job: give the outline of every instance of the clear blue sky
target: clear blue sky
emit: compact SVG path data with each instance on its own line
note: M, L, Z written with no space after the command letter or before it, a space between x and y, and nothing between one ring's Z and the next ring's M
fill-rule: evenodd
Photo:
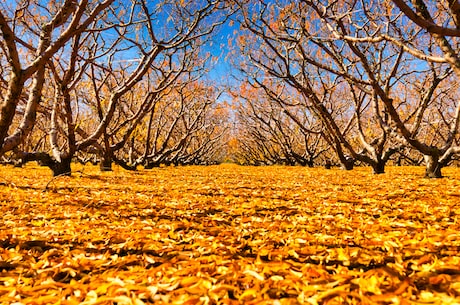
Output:
M204 50L211 52L212 55L218 57L217 62L213 63L213 66L207 78L213 79L219 83L227 84L225 83L231 82L231 75L235 73L235 72L230 63L229 60L231 49L235 47L235 42L231 46L229 41L234 39L235 33L239 30L239 25L229 20L227 22L217 29L213 36L212 45L209 45L209 50Z

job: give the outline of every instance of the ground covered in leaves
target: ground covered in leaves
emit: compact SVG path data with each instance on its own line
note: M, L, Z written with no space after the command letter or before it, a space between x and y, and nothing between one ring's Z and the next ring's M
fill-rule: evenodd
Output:
M5 166L0 167L0 300L2 304L351 304L460 304L460 169L448 168L444 170L445 178L433 180L423 178L423 168L388 168L386 174L374 176L369 168L359 168L350 172L296 167L241 167L234 165L203 167L173 167L127 172L117 168L113 172L101 173L93 166L76 166L72 177L59 177L52 180L47 169L29 165L22 169Z

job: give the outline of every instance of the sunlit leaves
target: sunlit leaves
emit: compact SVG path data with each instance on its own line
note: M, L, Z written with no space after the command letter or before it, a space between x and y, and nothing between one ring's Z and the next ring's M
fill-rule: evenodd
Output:
M457 302L460 294L460 241L457 205L460 173L457 169L447 167L444 179L435 180L420 179L423 168L389 168L386 174L374 176L368 168L358 168L351 172L297 167L242 167L231 165L204 167L164 167L136 172L125 172L116 167L112 173L101 173L89 166L74 168L74 177L58 177L47 185L47 170L29 165L25 168L0 167L2 188L0 199L2 217L0 237L0 300L5 303L30 304L64 303L69 304L272 304L276 300L281 304L409 304L415 302Z

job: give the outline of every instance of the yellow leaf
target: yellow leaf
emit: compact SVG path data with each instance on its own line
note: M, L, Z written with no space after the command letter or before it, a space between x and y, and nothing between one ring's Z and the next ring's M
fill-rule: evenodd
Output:
M248 301L252 299L257 298L260 292L257 289L253 288L249 288L251 289L247 289L240 295L239 300L242 301Z
M260 281L264 281L265 279L263 275L261 275L255 271L251 270L245 270L243 273L247 275L249 275L255 278Z

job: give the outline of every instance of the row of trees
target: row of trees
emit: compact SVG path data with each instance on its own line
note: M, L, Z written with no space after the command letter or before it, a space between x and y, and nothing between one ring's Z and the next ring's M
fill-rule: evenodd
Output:
M447 166L460 151L459 135L460 111L458 80L460 73L459 41L460 33L460 2L450 0L434 2L414 0L409 4L400 0L271 1L247 0L162 0L158 1L136 0L70 0L28 1L16 0L0 3L0 154L4 160L38 161L52 168L55 175L70 173L70 162L76 158L85 161L96 159L103 169L110 169L113 162L131 170L142 164L147 168L163 164L206 164L231 159L250 164L268 164L279 163L309 165L339 163L348 170L357 162L371 166L375 173L382 173L390 159L400 162L402 158L418 163L423 155L427 177L440 177L442 167ZM237 70L238 84L229 93L233 100L232 108L221 100L223 92L218 83L204 77L214 58L209 52L214 34L231 17L239 27L236 36L238 51L227 54Z
M375 173L382 173L387 162L396 154L405 155L408 148L424 156L427 177L441 177L441 167L447 166L460 151L459 135L460 107L458 80L460 76L459 38L460 30L460 3L456 1L433 1L413 0L410 4L398 0L364 1L357 0L337 1L273 1L266 3L260 1L242 0L238 4L243 32L238 39L241 55L236 62L245 84L238 94L241 104L240 119L243 125L239 132L246 141L240 144L246 159L257 158L271 161L280 156L289 163L310 164L321 155L325 147L332 149L337 160L347 169L351 169L355 161L371 166Z
M132 1L116 0L94 1L89 0L35 1L16 0L0 4L1 47L0 52L0 88L2 99L0 110L0 154L6 159L36 160L50 167L55 175L70 173L71 160L79 157L85 160L94 155L101 163L101 168L110 170L112 161L132 170L139 164L149 167L171 162L184 164L208 162L222 158L223 150L217 148L227 131L225 108L219 101L220 92L202 77L213 57L206 50L215 29L225 22L232 10L225 1L214 0L192 1Z

